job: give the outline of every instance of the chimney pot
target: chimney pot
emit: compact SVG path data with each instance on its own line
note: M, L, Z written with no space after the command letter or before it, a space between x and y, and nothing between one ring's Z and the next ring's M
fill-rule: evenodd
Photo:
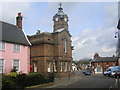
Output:
M19 11L18 16L21 16L21 12L20 13Z

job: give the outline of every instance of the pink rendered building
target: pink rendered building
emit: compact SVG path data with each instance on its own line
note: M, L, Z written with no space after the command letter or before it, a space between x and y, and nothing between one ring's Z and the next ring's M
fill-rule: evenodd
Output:
M15 66L17 70L17 72L26 73L26 74L29 73L30 69L29 71L30 61L30 45L31 45L24 33L22 29L22 18L21 13L18 13L18 16L16 18L16 25L14 25L4 22L0 21L0 28L1 26L0 31L0 73L3 73L8 74Z

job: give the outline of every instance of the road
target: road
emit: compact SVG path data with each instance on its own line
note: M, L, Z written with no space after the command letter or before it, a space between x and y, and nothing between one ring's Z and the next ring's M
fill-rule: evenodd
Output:
M81 73L83 72L77 72L76 74L81 77L81 79L63 88L110 88L115 84L116 80L115 78L105 76L101 75L94 75L96 74L90 75L85 75Z

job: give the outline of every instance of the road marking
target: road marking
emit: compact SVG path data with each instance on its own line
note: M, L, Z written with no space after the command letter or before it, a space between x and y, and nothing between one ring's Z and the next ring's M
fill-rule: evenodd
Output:
M118 79L116 79L115 85L119 84L118 83Z
M112 84L109 89L110 90L112 88Z

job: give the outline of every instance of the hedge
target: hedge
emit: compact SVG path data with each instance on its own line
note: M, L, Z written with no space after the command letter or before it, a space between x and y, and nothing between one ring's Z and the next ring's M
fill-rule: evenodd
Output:
M22 74L11 76L12 75L3 76L2 79L2 87L5 88L23 88L28 86L39 85L37 84L42 84L50 82L53 82L54 80L54 76L51 74L50 74L47 76L41 73L31 73L29 74L25 75L27 74Z

